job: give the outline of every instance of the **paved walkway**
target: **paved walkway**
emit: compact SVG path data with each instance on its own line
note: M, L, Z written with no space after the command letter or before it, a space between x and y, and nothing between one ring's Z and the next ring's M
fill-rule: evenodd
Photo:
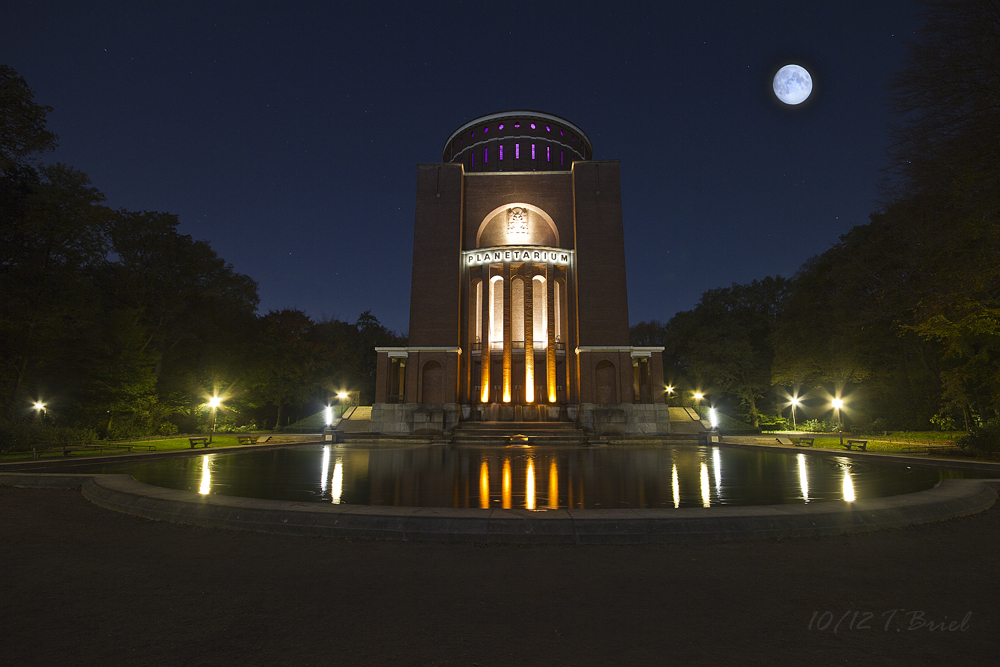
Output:
M3 663L14 665L693 665L993 665L1000 617L996 546L1000 543L1000 509L919 527L833 537L645 546L497 546L311 538L222 530L145 520L97 507L72 490L0 488L0 604Z

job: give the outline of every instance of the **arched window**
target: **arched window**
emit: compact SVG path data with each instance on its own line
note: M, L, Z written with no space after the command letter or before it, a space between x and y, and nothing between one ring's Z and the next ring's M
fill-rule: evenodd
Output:
M504 307L503 294L503 278L500 276L495 276L491 278L490 301L490 320L489 343L499 342L502 343L503 339L503 311Z
M543 276L535 276L533 279L532 295L533 303L533 338L535 345L544 348L548 346L547 331L547 310L546 281Z

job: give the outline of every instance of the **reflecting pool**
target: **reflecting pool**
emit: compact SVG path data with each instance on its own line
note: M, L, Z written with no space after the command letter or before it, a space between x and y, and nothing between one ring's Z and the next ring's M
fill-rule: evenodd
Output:
M143 483L201 493L283 500L374 505L545 510L556 509L668 508L782 504L864 499L927 490L946 477L982 477L978 474L847 457L685 445L621 445L597 447L472 446L350 447L331 445L309 445L289 448L164 459L102 470L106 472L127 472Z

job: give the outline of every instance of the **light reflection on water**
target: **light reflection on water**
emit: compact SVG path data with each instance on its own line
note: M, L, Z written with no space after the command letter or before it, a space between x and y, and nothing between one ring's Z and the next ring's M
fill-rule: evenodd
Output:
M756 505L862 499L924 490L957 473L840 456L821 456L686 445L663 446L553 447L452 447L428 446L372 448L319 445L235 454L215 453L180 459L167 459L131 466L128 471L142 482L208 494L359 504L444 507L515 508L534 510L577 508L709 507L721 505Z
M849 470L845 469L843 479L843 500L851 502L856 500L854 488Z
M206 455L202 457L202 475L199 490L199 494L206 495L210 494L211 482L210 455Z

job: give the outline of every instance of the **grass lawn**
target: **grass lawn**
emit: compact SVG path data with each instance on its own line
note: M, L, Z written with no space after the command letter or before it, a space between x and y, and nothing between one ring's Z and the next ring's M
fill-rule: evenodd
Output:
M899 452L906 448L924 445L931 446L946 446L953 445L966 433L962 432L924 431L920 432L895 432L888 435L844 434L844 441L851 440L868 440L867 451ZM803 437L815 437L814 447L830 449L841 449L840 438L837 434L798 434L789 436L793 440Z
M103 443L94 443L93 448L79 449L72 450L71 457L78 457L101 456L130 453L129 446L133 446L135 452L150 451L164 451L183 450L192 448L187 436L173 438L150 440L124 441L109 444ZM209 449L230 447L239 445L236 434L214 434ZM10 452L0 455L0 461L7 462L12 462L24 460L32 460L32 450L24 452ZM63 453L56 445L40 455L39 459L63 458ZM193 434L189 437L200 437L202 436ZM200 445L196 449L204 449Z

